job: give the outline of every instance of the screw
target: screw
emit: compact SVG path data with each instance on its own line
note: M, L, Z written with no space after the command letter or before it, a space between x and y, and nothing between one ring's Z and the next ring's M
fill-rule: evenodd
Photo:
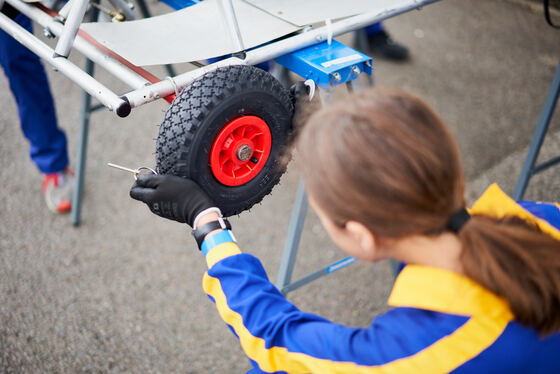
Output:
M112 17L111 20L113 22L118 23L116 22L121 22L125 20L124 14L119 10L120 11L115 11L111 12L110 16Z
M353 66L352 69L351 68L353 74L355 75L359 75L361 72L360 68L357 66Z
M368 60L365 62L366 66L371 67L372 67L372 63L371 60Z
M341 81L342 78L341 77L340 73L336 72L332 74L333 80L337 82Z
M55 36L50 29L46 28L44 28L43 33L44 36L50 39L53 39Z

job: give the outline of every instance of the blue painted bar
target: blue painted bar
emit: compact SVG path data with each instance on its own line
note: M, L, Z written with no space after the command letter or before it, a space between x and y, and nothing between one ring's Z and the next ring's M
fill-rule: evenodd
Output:
M311 79L320 87L327 90L330 85L335 86L349 82L357 78L360 73L364 72L370 75L372 74L372 59L368 56L335 40L330 43L326 42L319 43L282 56L273 60L305 79Z
M560 60L559 62L550 88L536 129L533 136L530 146L514 191L513 198L516 200L522 200L530 178L535 174L559 162L555 159L538 166L535 169L535 164L545 137L560 94Z

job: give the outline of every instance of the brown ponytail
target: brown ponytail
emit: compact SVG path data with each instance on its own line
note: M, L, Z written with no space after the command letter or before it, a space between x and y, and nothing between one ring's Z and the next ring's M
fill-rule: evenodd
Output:
M499 220L483 216L474 215L458 233L462 245L461 260L465 274L494 293L505 298L508 302L516 320L525 325L532 326L541 334L545 335L560 330L560 242L543 233L536 227L529 226L527 222L518 217L509 217Z
M430 107L418 98L399 90L376 88L367 92L351 96L314 114L300 132L296 144L305 182L314 199L334 223L341 225L351 219L363 223L375 234L383 237L398 238L414 235L436 235L442 233L450 216L465 206L463 176L458 149L450 132ZM508 301L517 320L521 323L535 328L542 334L560 330L560 242L531 226L519 218L510 217L500 220L475 214L458 233L462 245L461 260L467 276Z

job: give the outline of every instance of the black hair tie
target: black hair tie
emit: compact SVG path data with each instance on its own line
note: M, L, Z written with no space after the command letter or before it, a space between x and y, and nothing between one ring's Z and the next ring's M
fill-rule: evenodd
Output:
M467 208L461 208L461 209L454 213L449 219L446 225L446 229L455 233L458 233L463 226L471 217L471 216L466 209Z

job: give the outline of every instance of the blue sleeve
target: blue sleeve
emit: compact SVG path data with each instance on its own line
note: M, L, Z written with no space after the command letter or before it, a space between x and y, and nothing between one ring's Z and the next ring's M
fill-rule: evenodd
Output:
M242 254L234 243L225 243L214 248L206 255L209 269L204 277L203 286L206 293L215 303L221 317L234 332L239 339L242 347L255 368L253 372L281 373L285 372L308 373L343 372L361 372L364 368L381 365L414 354L455 330L465 322L466 318L410 308L396 308L375 319L371 326L364 328L347 327L329 321L319 316L301 311L285 298L269 280L259 260L248 254ZM426 331L426 325L437 325L439 330L432 330L429 336L413 332Z

